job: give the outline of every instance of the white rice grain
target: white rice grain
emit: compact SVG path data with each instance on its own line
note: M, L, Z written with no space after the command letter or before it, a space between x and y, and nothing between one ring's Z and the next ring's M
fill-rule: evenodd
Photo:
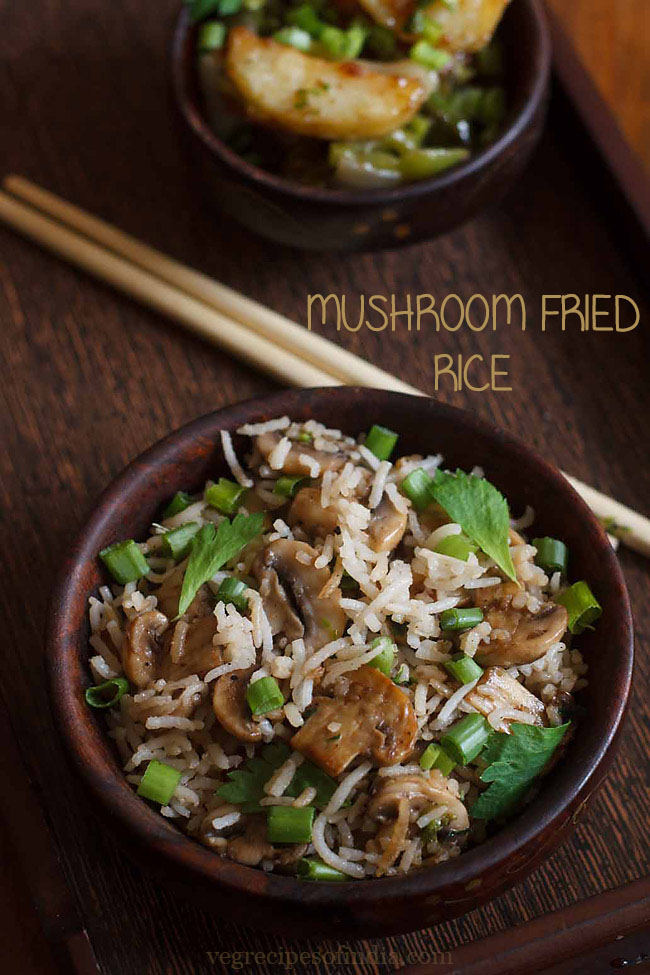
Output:
M221 429L220 434L224 456L234 478L242 487L249 488L253 486L253 480L245 473L238 460L235 453L230 432Z

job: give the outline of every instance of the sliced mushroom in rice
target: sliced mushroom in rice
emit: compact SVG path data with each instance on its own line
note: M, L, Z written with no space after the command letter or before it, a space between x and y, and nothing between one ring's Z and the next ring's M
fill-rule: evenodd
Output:
M293 737L292 746L333 776L338 776L358 756L369 756L378 766L397 764L412 752L417 732L417 722L410 698L387 677L376 668L363 666L346 676L347 688L341 696L330 698L319 698L316 710ZM335 734L331 733L330 726L339 727Z
M524 712L531 716L533 724L540 726L545 724L546 709L542 701L529 691L517 680L500 667L491 667L486 669L473 690L465 696L465 701L486 717L488 717L497 710L514 711L515 715L502 719L497 730L506 730L510 721L522 721L519 712Z
M253 721L245 696L252 670L242 670L228 673L219 677L215 683L213 694L213 709L218 722L227 732L239 740L245 742L258 742L262 736L258 724Z
M474 604L483 610L485 618L492 628L490 643L480 644L475 660L482 665L508 667L529 664L545 655L551 647L562 639L568 626L568 616L566 608L551 602L545 602L538 611L533 613L528 608L513 605L515 597L523 593L517 583L509 581L492 587L473 590Z
M191 622L181 621L174 631L168 630L163 641L165 653L161 666L161 676L168 680L177 680L196 673L201 679L209 671L223 663L221 648L212 643L218 629L216 617L211 615L197 618Z
M281 470L284 474L311 476L312 466L301 459L301 455L319 464L321 474L328 470L338 470L343 467L348 458L348 454L343 450L332 452L321 451L306 443L298 442L292 442L291 447L282 465ZM269 432L259 435L256 439L256 448L267 463L272 452L282 439L282 434L275 432Z
M139 614L130 620L126 628L125 638L122 650L122 664L126 678L138 688L143 688L151 681L157 678L162 652L162 638L169 626L169 620L161 611L150 610Z
M321 503L321 489L317 487L304 487L297 492L287 513L287 523L292 527L299 524L312 535L323 537L336 531L338 523L337 510L332 506L324 507Z
M400 802L407 801L411 814L423 812L427 807L444 806L448 829L457 832L461 832L469 828L469 818L467 809L461 799L450 791L448 780L439 770L435 769L428 773L393 776L384 778L368 806L367 812L370 817L382 821L395 818L398 813Z
M368 533L372 549L377 552L389 552L394 550L402 540L407 524L407 512L399 510L388 496L384 495L378 506L373 510L368 529Z
M340 591L337 587L324 598L320 594L330 581L331 573L327 567L316 569L313 563L319 553L306 543L285 539L279 539L272 542L259 553L251 569L258 580L266 614L274 634L281 633L289 640L303 638L307 649L313 652L343 634L348 619L340 604Z

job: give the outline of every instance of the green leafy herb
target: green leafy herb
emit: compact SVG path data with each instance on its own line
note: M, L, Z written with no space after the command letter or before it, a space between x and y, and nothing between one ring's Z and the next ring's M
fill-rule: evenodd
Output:
M246 516L240 513L232 521L224 520L217 528L212 524L204 525L194 537L189 560L183 580L179 603L178 615L183 616L200 587L233 558L253 539L262 531L264 519L262 511Z
M508 505L502 494L487 480L457 470L456 473L437 471L430 491L436 501L462 529L465 534L478 544L483 551L492 558L509 578L516 581L516 575L509 550L508 541L510 527Z
M482 781L490 783L488 789L479 796L470 811L473 818L489 820L508 814L524 795L534 780L544 769L563 738L571 722L560 726L546 728L520 723L511 723L510 733L495 732L490 738L481 756L488 766L481 775Z
M264 747L259 756L248 759L240 768L227 774L228 781L220 786L215 792L228 802L240 806L244 813L262 812L259 802L264 795L264 786L271 776L291 756L291 750L285 743L277 742ZM309 761L305 761L297 769L293 779L284 794L295 798L310 786L316 789L316 796L312 801L312 805L322 810L329 801L337 786L337 782L321 769Z

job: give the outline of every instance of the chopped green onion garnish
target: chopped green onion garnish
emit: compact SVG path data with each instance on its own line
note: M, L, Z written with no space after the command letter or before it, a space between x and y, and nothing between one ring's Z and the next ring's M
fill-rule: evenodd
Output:
M414 148L403 153L400 159L400 173L409 180L420 180L430 178L467 159L470 154L466 148Z
M370 666L379 670L389 677L394 660L395 645L389 637L377 637L370 643L371 649L377 649L378 653L370 662Z
M433 483L433 479L429 475L423 468L418 468L407 475L402 482L401 487L402 492L411 500L417 510L422 510L428 506L432 500L430 489Z
M462 631L473 627L483 621L483 611L479 608L467 607L469 608L457 608L446 610L441 613L439 618L441 629L448 631Z
M536 564L546 571L551 572L559 571L563 574L566 574L568 562L568 551L566 546L562 541L548 537L534 539L533 544L537 550L535 560Z
M365 441L365 447L369 450L381 461L385 461L389 459L398 439L398 434L380 425L373 425L367 435Z
M287 19L290 23L296 26L315 38L319 38L326 25L323 21L321 21L313 7L306 3L288 12Z
M307 443L312 443L314 439L313 435L307 431L302 431L298 434L296 439L300 442Z
M403 663L399 668L393 679L394 683L398 685L405 685L410 683L411 676L409 668L407 664Z
M296 26L284 26L273 34L273 39L280 43L293 47L303 52L308 52L312 44L312 37L308 32Z
M459 765L466 765L478 756L487 742L491 734L490 726L483 716L476 713L467 715L451 727L447 733L441 737L440 743L445 752Z
M300 878L316 881L347 881L349 878L343 873L315 858L300 858L296 864L296 873Z
M228 16L239 12L242 6L242 0L219 0L218 11L221 16Z
M87 688L85 695L86 702L89 706L99 709L110 708L116 705L122 697L129 689L129 682L125 677L119 676L108 680L100 684Z
M593 594L588 584L584 580L575 583L559 595L555 596L555 602L564 606L568 610L569 628L572 634L579 634L592 625L602 614L602 608Z
M446 51L435 47L428 41L423 39L416 42L411 48L409 52L409 57L419 63L433 70L440 70L451 61L451 55Z
M179 491L174 496L163 512L162 518L165 520L179 513L189 507L194 502L190 495L185 492Z
M207 52L223 48L226 35L226 26L221 22L216 20L207 22L201 25L198 33L197 44L197 48L199 52Z
M443 32L441 26L437 23L421 7L416 9L411 19L409 26L409 32L414 34L421 35L432 45L436 45L440 39Z
M444 666L451 676L455 678L462 684L467 684L481 677L484 671L472 658L465 655L458 655L445 662Z
M313 807L272 806L268 808L267 825L267 836L270 843L285 843L289 844L310 842L315 811Z
M433 550L439 554L458 559L462 561L467 561L470 553L478 551L475 543L462 534L449 535L441 539L435 546Z
M200 529L200 525L195 522L188 522L162 535L161 540L161 549L177 561L183 559L189 552L194 537Z
M434 838L435 838L442 827L442 819L435 819L430 822L427 825L422 831L422 837L425 843L427 843Z
M248 599L244 594L248 587L240 580L233 577L228 577L222 581L217 594L217 600L222 601L227 604L230 603L236 607L240 612L246 612L248 609Z
M213 507L221 513L228 515L235 513L241 504L245 493L247 489L240 485L225 478L220 478L218 482L208 487L205 491L204 497L207 504Z
M359 24L352 24L347 31L330 25L324 26L319 35L320 42L330 56L336 59L353 59L357 57L363 47L367 33L366 28Z
M284 697L276 681L273 677L268 676L258 679L249 685L246 694L246 698L251 711L255 715L264 714L282 707L284 703Z
M439 769L443 775L448 776L456 765L453 759L444 751L440 745L430 743L421 756L419 763L422 769L427 770L434 768Z
M136 792L139 796L158 803L162 806L167 805L173 796L181 777L181 772L167 765L156 760L151 759Z
M102 550L99 554L105 565L117 582L123 585L129 582L138 580L149 571L149 565L143 553L134 540L130 539L115 543Z
M274 484L273 493L287 498L291 498L295 496L301 484L305 483L308 479L302 476L281 476Z

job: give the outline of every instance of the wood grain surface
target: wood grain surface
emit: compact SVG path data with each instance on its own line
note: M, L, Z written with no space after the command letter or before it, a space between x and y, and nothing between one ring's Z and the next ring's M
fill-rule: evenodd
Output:
M617 119L630 143L650 174L650 127L648 123L648 105L650 101L650 59L647 54L650 43L650 21L646 0L627 0L618 3L607 0L547 0L548 6L552 9L571 38L578 54L595 81L600 93Z
M530 312L529 327L476 335L405 331L335 335L332 325L321 331L430 392L433 358L439 352L510 354L514 390L506 394L439 392L442 399L473 409L533 444L559 466L650 515L648 302L625 259L615 228L600 215L599 202L582 178L593 162L577 154L559 113L553 107L548 132L527 174L502 205L437 242L385 254L348 257L309 255L265 244L208 210L187 172L169 110L165 56L174 4L170 0L42 1L0 7L0 109L4 168L20 172L167 252L303 322L307 293L374 294L523 294ZM650 848L647 820L650 668L648 664L649 564L625 551L620 555L632 594L639 650L633 703L617 765L570 843L522 886L459 921L403 938L349 944L351 964L331 965L317 953L337 945L285 943L249 928L236 928L189 905L135 869L112 834L95 818L69 769L51 720L43 671L42 636L50 582L62 552L106 483L136 454L174 427L207 410L273 389L268 380L61 264L8 232L0 229L0 328L3 363L0 510L4 580L0 594L4 620L2 695L47 815L67 882L75 895L104 975L181 975L238 970L218 953L252 951L267 953L242 962L242 971L318 973L330 970L368 975L437 958L435 954L647 874ZM626 334L539 331L540 296L567 293L629 294L641 307L641 327ZM282 947L314 953L290 967L267 956ZM17 971L28 970L16 938Z

